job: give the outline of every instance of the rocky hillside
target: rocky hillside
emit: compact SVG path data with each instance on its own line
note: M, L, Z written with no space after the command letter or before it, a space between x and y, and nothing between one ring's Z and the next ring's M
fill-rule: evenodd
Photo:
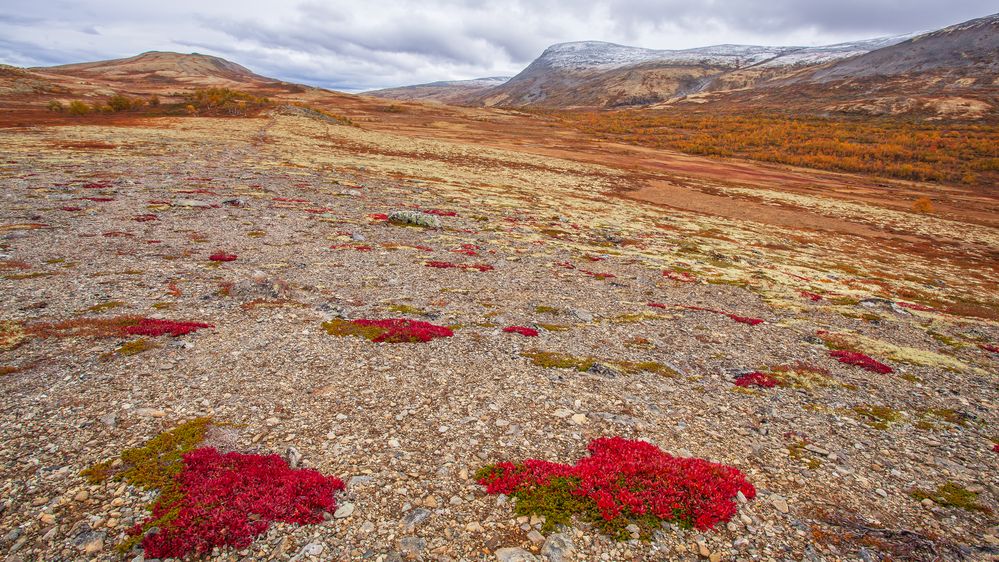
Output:
M471 95L503 84L509 80L509 76L503 77L490 77L467 80L445 81L383 89L366 92L363 94L382 98L412 101L433 101L445 103L456 103Z

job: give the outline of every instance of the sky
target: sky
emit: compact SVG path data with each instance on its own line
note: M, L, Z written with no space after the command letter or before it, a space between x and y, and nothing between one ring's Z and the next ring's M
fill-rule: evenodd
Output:
M995 0L603 0L394 0L176 0L148 2L141 0L0 0L0 62L20 66L42 66L126 57L150 50L208 53L242 64L259 74L289 81L351 92L436 81L515 75L553 43L596 40L656 49L683 49L719 44L794 45L811 46L935 29L996 12Z

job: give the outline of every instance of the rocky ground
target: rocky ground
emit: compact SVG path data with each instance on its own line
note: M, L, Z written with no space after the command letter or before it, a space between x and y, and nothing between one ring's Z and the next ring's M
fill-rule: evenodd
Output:
M275 114L255 119L157 119L125 127L69 126L8 130L0 138L0 336L0 547L14 560L143 559L113 550L128 528L144 519L151 495L116 481L89 485L79 473L195 416L224 421L233 449L281 454L349 483L339 509L319 526L274 525L245 550L216 551L216 560L681 560L991 559L999 552L997 454L996 228L803 196L793 203L892 234L880 239L680 211L618 197L636 178L625 168ZM540 520L515 516L507 498L486 495L470 475L489 462L532 458L574 463L592 438L612 435L647 440L674 454L720 461L742 470L759 491L724 528L702 533L666 527L648 540L613 541L583 523L544 537ZM126 314L210 323L215 328L177 337L149 338L138 354L125 337L37 337L38 324ZM413 318L455 327L455 336L416 344L383 344L327 334L321 324L334 318ZM836 361L828 351L847 344L893 367L882 375ZM435 211L441 228L396 225L380 216L401 210ZM588 370L546 368L525 353L556 352L587 360ZM748 370L782 374L780 387L745 389L732 382ZM427 267L428 260L493 267L483 270ZM509 325L536 327L535 339L501 331ZM919 495L949 484L964 498ZM918 253L936 241L955 259ZM238 256L232 262L211 261L218 250ZM717 311L764 321L751 326ZM633 366L657 363L656 373Z

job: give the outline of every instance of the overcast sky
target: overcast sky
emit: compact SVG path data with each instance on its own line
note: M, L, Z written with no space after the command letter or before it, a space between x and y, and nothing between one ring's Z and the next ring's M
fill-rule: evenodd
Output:
M516 74L552 43L583 40L599 40L657 49L679 49L726 43L774 45L819 45L938 28L995 12L996 0L596 0L395 0L172 0L149 2L139 0L0 0L0 62L22 66L41 66L125 57L153 49L219 55L269 77L348 91L354 91L442 80Z

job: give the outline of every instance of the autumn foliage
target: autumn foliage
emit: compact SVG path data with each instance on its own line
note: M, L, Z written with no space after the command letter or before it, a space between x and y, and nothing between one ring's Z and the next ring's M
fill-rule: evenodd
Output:
M904 180L956 183L974 185L993 185L999 179L999 125L956 122L907 121L895 119L793 116L771 113L747 114L687 111L645 111L592 112L568 112L557 115L566 122L582 130L611 140L708 156L734 157L842 172L861 173Z
M755 498L756 490L736 468L696 458L675 457L646 442L614 437L596 439L588 445L589 455L570 465L531 459L518 463L502 462L479 469L476 478L489 494L507 494L517 499L516 508L519 514L535 513L546 517L546 525L568 524L574 515L592 522L602 530L620 538L627 538L626 526L634 522L646 532L659 528L662 521L674 522L683 527L704 531L730 520L737 511L735 499L740 491L747 499Z

